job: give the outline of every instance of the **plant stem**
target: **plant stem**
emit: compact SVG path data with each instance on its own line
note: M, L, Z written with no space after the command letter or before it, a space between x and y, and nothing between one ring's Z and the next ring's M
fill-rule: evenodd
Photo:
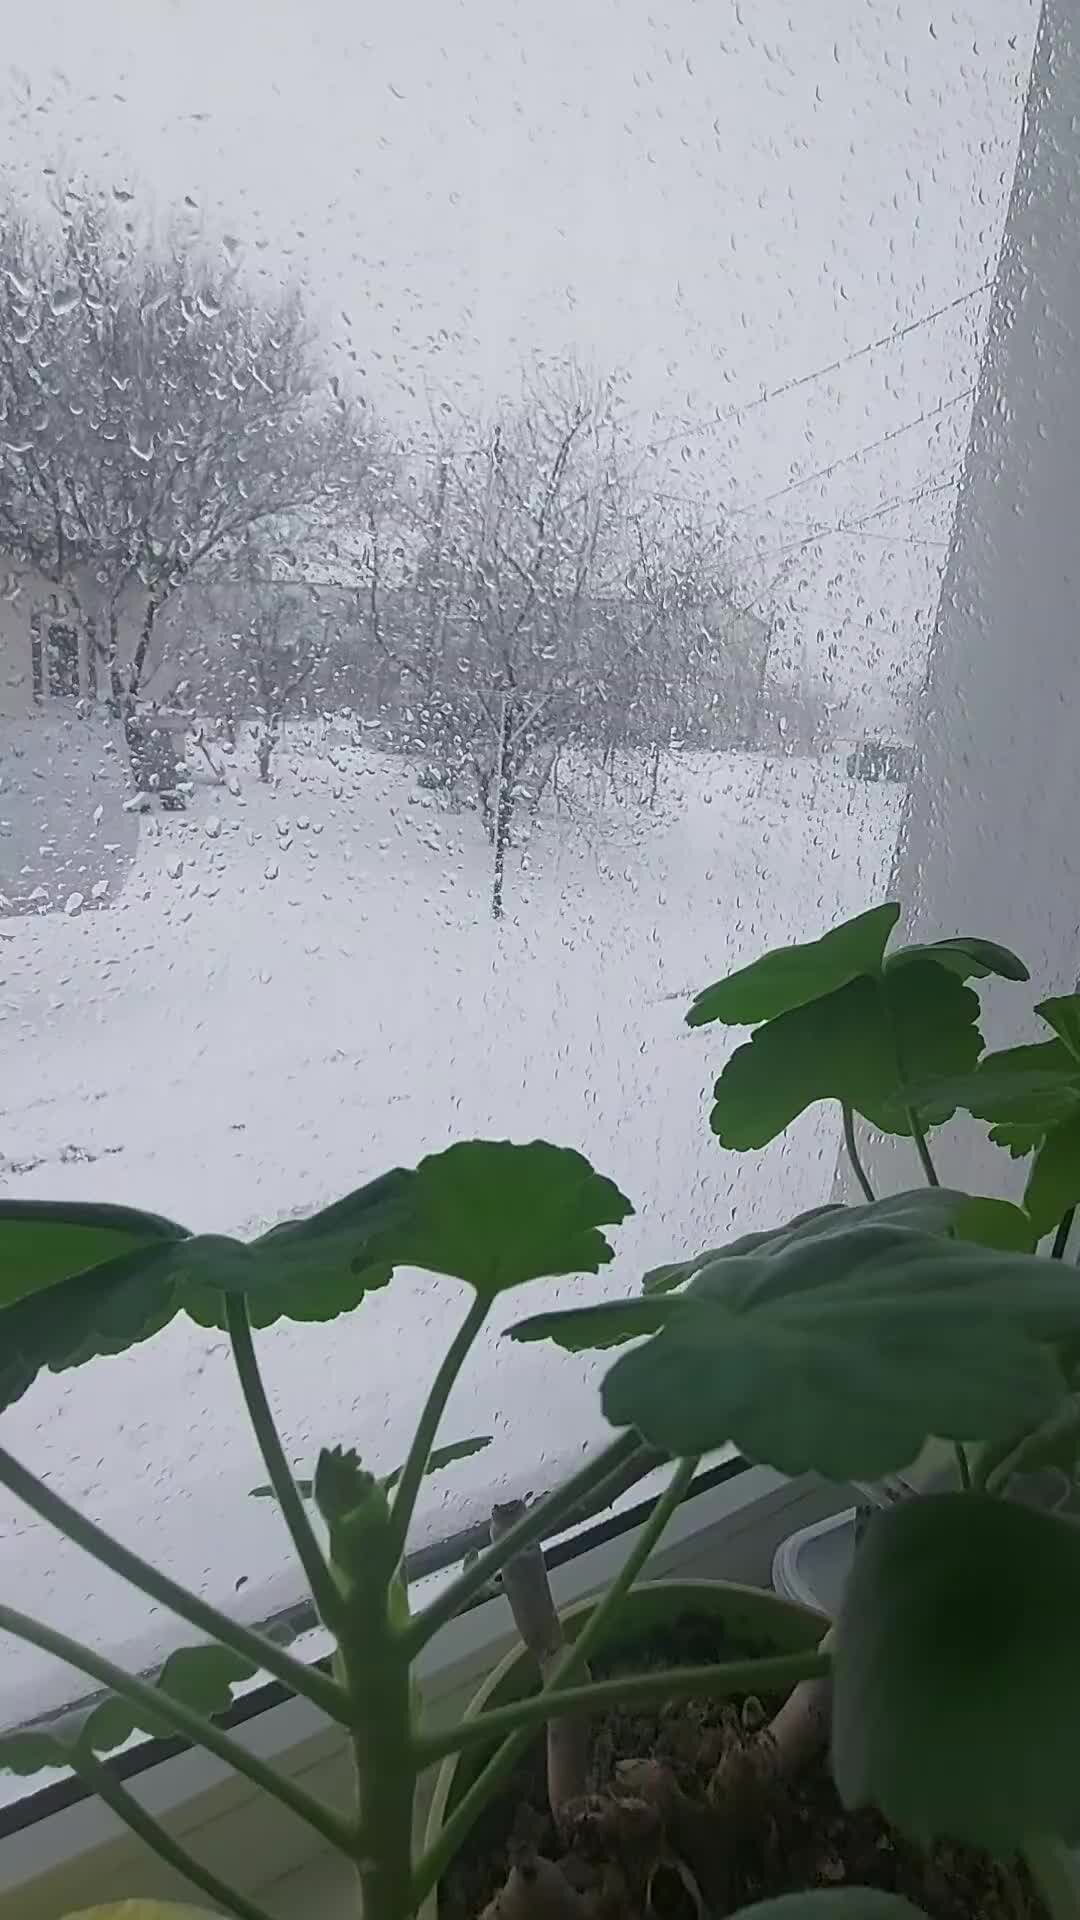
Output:
M1063 1259L1074 1220L1076 1209L1074 1205L1068 1209L1059 1223L1055 1234L1050 1257L1059 1260Z
M872 1203L875 1199L875 1194L860 1156L856 1139L853 1108L845 1102L842 1107L844 1141L850 1164L866 1201Z
M915 1108L909 1105L904 1110L910 1126L914 1142L927 1183L932 1187L939 1187L940 1181L928 1146L926 1134Z
M457 1725L426 1736L419 1742L423 1766L428 1766L450 1754L522 1728L532 1729L558 1710L597 1712L623 1703L640 1709L678 1699L721 1698L742 1692L764 1693L779 1692L804 1680L826 1677L832 1669L828 1653L810 1651L803 1653L621 1676L577 1687L561 1688L553 1694L541 1693L476 1716Z
M551 1692L564 1684L585 1662L592 1649L601 1639L612 1618L660 1539L671 1516L684 1498L699 1464L699 1456L692 1456L678 1462L669 1482L642 1526L620 1569L584 1622L575 1638L545 1684L545 1691Z
M404 1586L389 1513L384 1503L378 1524L351 1533L346 1521L334 1540L334 1564L346 1597L337 1658L353 1713L351 1745L356 1775L360 1853L357 1866L363 1920L406 1920L411 1913L412 1835L417 1766L413 1745L413 1694L408 1650L395 1621L396 1601L404 1602Z
M81 1751L72 1762L74 1770L89 1790L95 1793L137 1837L161 1859L217 1905L241 1920L272 1920L265 1910L233 1889L197 1861L133 1796L110 1768L90 1752Z
M116 1666L109 1659L66 1635L6 1605L0 1604L0 1630L23 1640L87 1676L133 1705L152 1727L163 1722L187 1740L201 1747L272 1796L323 1836L329 1844L353 1857L356 1850L356 1836L351 1826L314 1797L277 1772L209 1720L166 1691Z
M477 1293L437 1372L414 1434L407 1459L401 1473L392 1505L392 1528L399 1553L403 1553L418 1493L444 1410L461 1368L489 1310L490 1298Z
M1035 1884L1053 1920L1076 1920L1080 1912L1080 1900L1075 1873L1067 1851L1061 1841L1051 1836L1039 1835L1028 1839L1024 1844L1023 1853Z
M435 1634L482 1591L513 1555L534 1541L546 1539L579 1516L579 1510L595 1511L663 1462L646 1449L636 1433L627 1431L545 1498L529 1508L523 1518L495 1543L487 1548L411 1621L404 1633L409 1656L413 1659ZM635 1457L640 1455L640 1472L634 1470ZM609 1482L612 1490L602 1497ZM587 1505L597 1495L595 1507Z
M681 1502L697 1468L697 1458L680 1461L665 1491L657 1501L614 1580L593 1609L532 1703L539 1711L504 1739L447 1819L433 1845L418 1864L413 1877L413 1892L417 1905L433 1889L485 1805L531 1741L535 1719L547 1720L555 1709L553 1699L582 1664L610 1623L621 1601L654 1548L675 1507ZM625 1697L621 1677L607 1699ZM566 1689L567 1697L575 1691L596 1697L596 1688L592 1685L584 1689Z
M226 1294L226 1322L239 1381L252 1426L272 1488L319 1613L325 1624L332 1628L340 1606L340 1594L318 1542L285 1455L264 1388L256 1357L245 1296Z
M263 1635L236 1622L140 1558L63 1499L0 1447L0 1482L42 1518L125 1581L196 1628L276 1678L340 1724L349 1726L349 1707L343 1691L328 1676L294 1658Z
M970 1467L965 1447L962 1443L958 1442L953 1445L961 1487L964 1492L972 1491L972 1479Z

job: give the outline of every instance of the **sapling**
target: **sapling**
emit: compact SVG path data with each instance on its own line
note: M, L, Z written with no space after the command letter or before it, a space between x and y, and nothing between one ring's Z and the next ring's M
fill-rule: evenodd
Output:
M920 1839L944 1833L1007 1856L1022 1850L1054 1915L1080 1914L1062 1841L1074 1829L1080 1753L1080 1541L1067 1521L999 1500L1020 1457L1074 1456L1080 1290L1066 1261L1039 1258L1022 1210L931 1185L851 1207L833 1206L650 1273L639 1297L534 1316L511 1331L576 1349L634 1343L607 1368L600 1395L614 1437L544 1500L496 1516L491 1543L419 1608L407 1589L405 1552L424 1475L436 1462L443 1411L500 1293L537 1277L599 1272L630 1203L578 1153L549 1145L470 1141L378 1179L322 1211L241 1243L130 1210L8 1203L0 1207L0 1404L10 1404L36 1377L141 1342L179 1312L226 1329L266 1474L332 1653L316 1666L166 1577L0 1448L0 1485L200 1636L148 1679L4 1603L0 1628L61 1659L106 1692L81 1717L9 1733L0 1761L25 1772L67 1764L205 1897L242 1920L269 1920L263 1908L210 1873L138 1804L103 1757L138 1731L176 1733L232 1766L353 1864L363 1920L408 1920L435 1891L483 1810L542 1727L549 1726L557 1819L571 1839L584 1819L613 1826L623 1854L598 1890L578 1888L558 1860L524 1850L495 1903L503 1920L613 1920L643 1912L662 1874L675 1873L689 1898L718 1907L743 1779L728 1793L721 1760L708 1805L690 1800L645 1754L606 1789L583 1763L580 1729L613 1707L740 1699L751 1735L768 1700L786 1703L749 1748L761 1780L790 1737L792 1766L802 1761L829 1678L833 1769L846 1804L869 1802ZM972 1491L919 1499L876 1518L860 1551L831 1646L599 1678L588 1673L704 1455L733 1442L750 1460L847 1484L901 1472L932 1438L963 1448ZM869 915L811 947L767 959L719 988L720 1017L759 1024L717 1083L729 1144L760 1145L820 1096L912 1139L930 1178L928 1134L979 1067L978 1001L962 978L1023 969L982 942L889 957ZM455 1277L472 1297L438 1367L401 1469L377 1474L340 1447L321 1451L307 1488L294 1479L260 1376L254 1331L281 1317L324 1319L355 1308L399 1266ZM569 1639L544 1604L535 1618L538 1691L443 1726L429 1723L414 1683L415 1661L442 1627L501 1576L522 1614L521 1569L543 1579L535 1549L582 1512L595 1511L662 1460L670 1475L610 1584ZM241 1745L223 1721L235 1688L262 1672L278 1679L340 1727L356 1761L356 1806L330 1808ZM897 1920L914 1909L871 1889L839 1888L761 1905L763 1920ZM426 1848L413 1844L418 1779L442 1759L473 1751L479 1767ZM798 1046L768 1036L801 1009L813 1009Z

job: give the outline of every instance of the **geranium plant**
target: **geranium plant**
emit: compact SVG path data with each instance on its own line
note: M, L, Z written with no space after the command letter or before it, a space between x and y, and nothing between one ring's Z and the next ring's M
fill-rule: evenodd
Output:
M1075 1829L1080 1740L1080 1538L1070 1521L1002 1499L1020 1462L1076 1459L1080 1292L1072 1266L1034 1251L1048 1216L938 1185L928 1141L933 1128L960 1104L979 1110L996 1056L984 1061L973 978L1025 976L1014 955L981 940L887 951L898 910L885 906L810 945L771 955L698 997L689 1017L754 1026L718 1080L712 1125L727 1146L764 1145L813 1100L839 1100L855 1162L854 1115L912 1140L929 1184L855 1206L833 1206L654 1271L636 1298L535 1315L511 1331L576 1350L635 1342L608 1367L600 1391L614 1439L546 1500L497 1517L492 1544L419 1610L410 1606L403 1557L422 1479L440 1458L481 1442L438 1444L447 1398L499 1294L538 1277L599 1272L631 1204L577 1152L541 1143L465 1142L371 1183L323 1211L242 1243L125 1209L23 1203L0 1206L0 1403L11 1404L42 1368L63 1369L144 1340L179 1312L228 1330L243 1399L302 1572L335 1651L328 1665L312 1666L163 1575L0 1448L0 1485L193 1631L198 1643L174 1652L156 1676L138 1676L9 1604L0 1605L0 1628L67 1663L104 1691L87 1714L5 1736L0 1762L25 1772L67 1764L204 1896L242 1920L268 1920L260 1906L206 1871L139 1805L103 1758L136 1731L177 1733L232 1766L353 1862L364 1920L407 1920L431 1894L489 1800L540 1726L548 1726L549 1785L564 1810L566 1733L613 1703L752 1696L784 1702L755 1738L749 1764L799 1763L819 1725L830 1734L835 1781L849 1806L871 1801L902 1829L1024 1856L1054 1914L1080 1915L1066 1843ZM861 1482L906 1468L931 1438L954 1444L965 1488L897 1506L872 1522L831 1637L820 1650L591 1679L586 1668L705 1454L733 1442L755 1462ZM399 1266L456 1277L471 1297L437 1370L404 1465L377 1474L338 1446L320 1452L307 1486L293 1478L260 1377L253 1330L284 1317L321 1320L356 1307ZM445 1727L428 1725L414 1683L415 1659L442 1627L501 1575L519 1591L535 1547L577 1514L594 1510L660 1460L671 1460L669 1483L575 1639L546 1641L538 1692ZM271 1674L339 1725L354 1754L358 1794L351 1813L328 1806L244 1748L220 1722L236 1685ZM484 1761L427 1850L414 1848L414 1795L424 1770L470 1748ZM506 1919L596 1911L550 1861L511 1871L497 1906ZM913 1911L898 1899L848 1887L796 1896L767 1907L874 1919ZM1071 1055L1064 1014L1055 1030L1076 1065L1067 1112L1065 1063L1055 1051L1056 1118L1036 1138L1027 1107L1021 1121L1045 1171L1049 1138L1080 1109L1080 1055ZM1033 1089L1007 1064L1010 1098ZM676 1818L659 1796L660 1829Z

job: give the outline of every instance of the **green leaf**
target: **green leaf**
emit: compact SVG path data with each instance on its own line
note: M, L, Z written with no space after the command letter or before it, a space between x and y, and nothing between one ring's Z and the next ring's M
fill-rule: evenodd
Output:
M682 1297L659 1294L644 1298L599 1303L595 1306L551 1311L530 1317L507 1330L509 1338L526 1343L550 1339L566 1351L575 1352L613 1347L655 1332L665 1326L682 1305Z
M1080 992L1069 995L1049 998L1036 1005L1035 1011L1055 1032L1067 1048L1080 1070Z
M621 1222L633 1208L611 1181L598 1175L581 1153L540 1141L525 1145L480 1140L460 1143L419 1163L402 1218L372 1242L372 1257L457 1277L487 1296L539 1277L596 1271L612 1259L612 1250L600 1227Z
M971 1198L957 1212L953 1221L953 1229L959 1238L1002 1251L1034 1252L1038 1237L1026 1212L1010 1202L990 1197Z
M660 1332L616 1361L602 1385L602 1408L613 1426L636 1428L647 1441L676 1456L707 1452L733 1441L750 1458L791 1474L814 1470L836 1480L872 1479L910 1464L928 1438L992 1441L1046 1419L1063 1397L1064 1381L1046 1343L1080 1326L1080 1291L1066 1269L1031 1255L998 1252L898 1226L857 1223L793 1241L779 1252L717 1259L695 1275L685 1292L642 1304L665 1309Z
M69 1750L49 1732L29 1729L15 1730L0 1736L0 1768L21 1777L29 1777L47 1768L66 1768L69 1763Z
M554 1311L533 1316L507 1330L510 1338L526 1342L550 1338L568 1351L611 1347L659 1330L671 1317L663 1310L663 1297L686 1285L700 1271L715 1262L752 1253L777 1254L796 1241L823 1236L835 1230L846 1232L852 1224L885 1223L943 1232L979 1204L965 1194L940 1188L921 1188L893 1195L857 1208L831 1203L799 1214L781 1228L744 1235L719 1248L703 1252L691 1260L655 1269L645 1275L641 1288L646 1301L606 1302L595 1306ZM1031 1244L1030 1222L1016 1208L1007 1209L1020 1220ZM988 1201L990 1209L1008 1204ZM972 1232L961 1237L976 1239L978 1235Z
M832 1769L847 1806L873 1802L890 1819L922 1840L946 1835L1005 1855L1036 1834L1073 1835L1080 1810L1080 1530L1068 1521L985 1496L953 1494L921 1498L876 1516L853 1564L836 1633Z
M972 1073L950 1078L932 1088L934 1095L972 1113L977 1118L1002 1123L1041 1126L1043 1131L1080 1108L1080 1068L1060 1039L1007 1049L984 1056ZM920 1106L924 1089L916 1085L915 1104Z
M284 1318L300 1322L329 1320L356 1307L367 1292L388 1284L395 1264L393 1254L373 1251L375 1242L389 1242L397 1225L409 1219L415 1173L399 1168L384 1174L311 1216L279 1223L241 1249L250 1262L245 1288L252 1326L264 1327ZM225 1322L219 1284L192 1291L185 1303L191 1317L204 1325L222 1326Z
M724 1146L740 1150L766 1145L808 1107L826 1098L847 1104L884 1131L908 1134L906 1086L921 1086L923 1115L935 1123L949 1116L951 1104L943 1100L931 1109L934 1083L966 1074L975 1064L983 1043L976 1024L979 1008L977 996L951 973L929 961L916 961L879 981L859 977L815 1003L781 1015L761 1028L730 1057L717 1083L710 1124Z
M1004 1123L990 1129L989 1136L991 1143L1007 1150L1013 1159L1024 1158L1036 1149L1044 1137L1045 1131L1041 1126L1028 1123Z
M667 1264L648 1271L642 1279L642 1293L649 1296L666 1293L684 1285L700 1268L715 1258L761 1250L787 1238L790 1233L804 1225L848 1210L840 1203L828 1203L800 1213L782 1227L749 1233L724 1246L703 1251L691 1259Z
M218 1645L208 1645L179 1649L165 1663L154 1684L157 1690L191 1707L207 1718L226 1712L232 1702L232 1687L254 1676L257 1670L252 1663ZM72 1750L111 1751L125 1743L135 1732L161 1737L173 1734L171 1724L116 1696L110 1696L94 1708L73 1737Z
M0 1201L0 1308L105 1263L161 1244L185 1239L188 1230L162 1217L117 1206L26 1201Z
M492 1436L480 1436L453 1443L432 1450L425 1468L425 1477L440 1471L460 1460L467 1458L487 1448L492 1442ZM250 1498L275 1499L274 1489L268 1483L250 1489ZM309 1499L313 1496L314 1482L310 1479L296 1479L295 1484L302 1497ZM399 1479L403 1468L398 1467L383 1477L382 1484L385 1491L391 1491Z
M647 1271L642 1280L642 1293L647 1296L661 1295L681 1287L703 1263L712 1257L719 1250L711 1249L689 1260L664 1264Z
M736 1909L731 1920L926 1920L924 1913L901 1896L869 1887L850 1886L846 1887L815 1889L781 1896Z
M685 1018L688 1026L695 1027L711 1023L755 1025L818 1000L860 976L880 974L886 943L901 914L898 904L889 903L863 913L812 942L774 950L698 994Z
M284 1316L300 1319L329 1317L356 1304L370 1286L385 1284L393 1268L387 1260L364 1264L365 1241L398 1215L413 1175L400 1172L386 1176L306 1221L285 1223L247 1244L227 1236L190 1234L164 1221L161 1231L117 1256L24 1293L0 1314L0 1409L18 1399L43 1367L59 1373L97 1356L118 1353L160 1331L181 1309L205 1326L224 1324L224 1292L243 1292L249 1299L252 1322L262 1326ZM59 1271L50 1251L59 1248L50 1217L14 1222L18 1232L42 1237L42 1273ZM75 1246L74 1227L66 1227L68 1248Z
M169 1243L129 1253L26 1295L0 1313L0 1409L11 1405L25 1392L42 1369L60 1372L98 1356L118 1353L150 1337L170 1322L183 1305L182 1290L172 1265L173 1245Z
M1024 1205L1038 1238L1053 1230L1066 1212L1080 1201L1080 1111L1048 1133L1036 1153L1024 1192Z
M945 1233L971 1204L970 1196L955 1189L920 1187L887 1195L871 1202L854 1206L833 1204L802 1212L780 1228L767 1233L744 1236L719 1251L716 1258L760 1251L777 1254L796 1242L819 1240L834 1233L846 1234L852 1227L871 1225L901 1226L929 1233Z
M125 1744L135 1732L157 1737L172 1735L172 1724L109 1693L105 1698L80 1705L50 1719L47 1726L18 1729L0 1737L0 1768L22 1775L31 1775L44 1767L67 1767L80 1752L108 1753ZM177 1650L164 1664L153 1685L160 1691L187 1704L205 1716L219 1716L232 1705L232 1688L255 1675L254 1665L220 1646L206 1644Z
M477 1436L435 1448L430 1453L425 1469L425 1477L432 1475L466 1458L472 1457L492 1444L492 1436ZM400 1478L403 1468L399 1466L383 1478L383 1486L387 1492L391 1491Z
M937 942L911 945L897 950L889 955L885 962L885 971L908 964L913 959L930 959L954 973L962 980L996 976L1012 981L1027 981L1030 977L1028 969L1015 953L998 943L970 936L955 936Z

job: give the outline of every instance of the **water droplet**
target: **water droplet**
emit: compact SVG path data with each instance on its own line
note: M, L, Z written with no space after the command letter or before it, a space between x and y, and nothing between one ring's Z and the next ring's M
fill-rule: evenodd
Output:
M50 297L49 304L52 314L57 317L62 317L70 313L80 304L82 297L80 288L75 286L55 290Z

